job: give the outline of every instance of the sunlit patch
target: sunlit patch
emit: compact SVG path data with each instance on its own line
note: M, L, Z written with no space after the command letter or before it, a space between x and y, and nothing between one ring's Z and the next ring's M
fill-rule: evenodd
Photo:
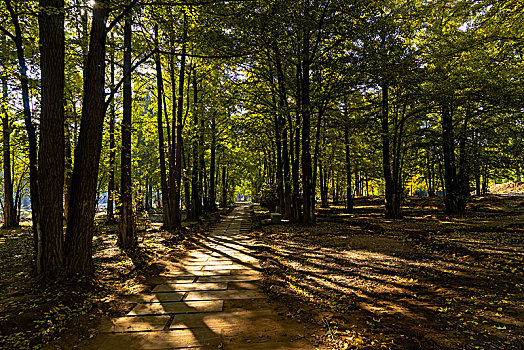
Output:
M510 333L523 326L517 321L524 312L521 301L524 284L520 284L522 273L517 267L522 262L521 234L524 223L512 216L502 217L498 214L478 217L474 214L459 219L436 213L421 213L417 211L443 207L436 203L413 210L402 220L385 220L381 212L354 213L350 218L339 213L335 209L314 227L287 226L271 226L272 233L263 237L271 244L274 257L285 270L285 280L289 292L304 301L334 315L324 340L334 348L384 347L402 348L407 344L423 340L435 348L461 348L468 344L493 344L494 338L498 347L504 347ZM415 239L423 233L428 233L421 239Z

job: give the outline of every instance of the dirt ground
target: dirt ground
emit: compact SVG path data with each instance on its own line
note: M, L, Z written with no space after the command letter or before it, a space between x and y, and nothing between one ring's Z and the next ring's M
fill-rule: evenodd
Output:
M175 260L178 255L187 250L190 243L183 235L176 235L161 230L160 215L152 213L152 217L145 216L138 219L139 250L133 251L123 251L116 245L117 225L108 225L98 222L94 236L94 251L95 277L93 281L61 281L53 284L31 278L32 240L29 226L11 230L0 230L0 349L71 349L79 343L96 335L98 323L106 315L120 315L126 311L126 300L149 287L148 279L153 278L166 267L158 262L167 257ZM189 232L201 232L206 222L218 220L219 215L209 217L203 223L186 223Z
M253 234L266 243L263 265L268 276L265 285L267 291L290 306L295 317L322 325L329 329L323 339L334 349L524 349L524 198L514 197L488 196L473 199L464 218L455 218L444 215L441 199L410 198L403 208L405 215L403 219L387 220L383 216L382 198L358 198L353 214L345 214L342 206L319 211L317 226L309 228L286 224L276 225L267 224L266 215L262 208L254 209L262 224Z
M407 200L404 219L388 220L384 218L381 198L358 198L354 212L348 215L341 206L319 210L317 226L311 228L289 225L270 225L263 222L267 212L255 207L254 221L259 227L250 234L263 242L257 255L267 276L263 285L272 300L281 304L282 315L308 325L318 336L311 342L338 349L524 349L524 198L489 196L473 199L464 218L445 217L440 199L414 198ZM69 349L95 335L99 321L106 316L120 316L127 311L127 299L150 288L158 275L194 247L189 236L172 235L161 230L157 217L141 219L139 238L141 248L136 251L121 251L116 245L116 226L99 225L94 237L96 274L95 282L69 281L47 285L30 277L31 237L27 226L14 230L0 230L0 349ZM201 223L188 223L189 233L205 232L208 222L220 219L218 214Z
M491 194L500 194L511 195L524 196L524 181L517 181L519 182L514 182L498 184L495 184L488 187L488 192Z

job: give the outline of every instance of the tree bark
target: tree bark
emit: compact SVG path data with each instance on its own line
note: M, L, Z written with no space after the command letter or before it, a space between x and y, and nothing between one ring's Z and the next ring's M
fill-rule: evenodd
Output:
M184 12L183 29L183 38L181 60L180 66L179 83L178 95L176 133L176 148L174 174L173 175L174 183L170 186L175 186L174 201L174 206L175 226L177 229L181 227L181 213L180 206L182 163L182 146L183 116L184 79L186 60L186 48L187 30L186 26L187 24L186 15ZM172 129L176 129L174 125Z
M198 93L197 76L196 67L193 70L193 107L194 105L193 114L193 125L195 133L192 144L193 155L192 159L191 192L192 198L190 216L192 219L199 220L201 213L201 204L199 180L200 176L199 135L199 122Z
M111 224L115 223L114 210L115 179L116 142L115 144L115 122L116 116L114 96L115 80L115 63L114 50L111 50L110 59L110 77L111 93L113 96L110 106L109 135L109 168L108 193L108 197L106 213L106 223Z
M77 274L91 275L94 270L92 259L92 238L94 227L95 203L100 155L101 151L103 124L105 112L104 99L105 55L107 31L106 24L108 13L108 7L107 0L100 0L93 9L92 25L90 35L89 51L84 74L84 96L82 104L82 114L79 137L75 152L75 160L72 178L71 195L69 205L69 213L67 225L65 246L66 258L65 263L69 274Z
M290 127L286 121L285 116L288 116L289 124L291 121L291 117L289 116L289 112L284 81L284 75L277 43L275 45L275 56L277 75L277 79L279 95L280 123L282 130L281 136L282 142L282 154L283 172L284 194L284 199L283 218L288 220L292 217L291 208L291 196L292 186L290 176L290 160L288 148L288 135ZM292 145L292 138L291 143Z
M272 100L274 107L274 131L275 135L276 157L276 169L275 175L276 183L277 201L280 213L284 214L285 210L284 192L283 185L283 172L282 149L282 138L281 136L282 132L281 119L280 115L279 106L275 97L276 93L272 93ZM274 81L273 75L271 72L271 78L272 86Z
M166 175L166 168L165 157L164 142L163 119L162 115L163 109L163 82L161 60L160 54L158 52L155 56L155 61L157 84L157 121L158 141L159 155L160 171L161 185L162 199L163 219L164 225L167 230L174 230L174 222L170 205L169 197L170 195ZM159 48L158 37L158 25L155 25L155 45L157 49Z
M209 182L210 180L209 189L209 201L210 211L214 213L217 209L216 204L216 186L215 182L216 148L216 122L215 113L213 113L211 121L211 138L210 161L210 167Z
M294 131L290 140L292 144L290 147L290 151L293 155L292 160L292 181L293 185L292 196L292 222L302 222L302 216L300 196L300 179L299 175L300 169L299 170L300 162L300 139L301 105L301 66L300 61L296 67L296 78L297 84L296 99L296 118ZM292 128L291 120L289 120L290 128Z
M316 202L318 166L318 161L320 150L321 129L322 121L322 116L323 112L322 110L318 110L317 120L315 130L316 133L315 138L315 142L313 154L312 178L311 187L312 185L312 193L313 207Z
M347 180L346 178L347 184L346 182L347 197L346 208L347 212L353 212L353 206L352 183L351 159L350 151L349 142L349 127L345 124L344 131L345 150L346 170L346 174Z
M121 131L122 135L121 160L121 194L120 199L122 208L120 214L119 237L119 246L130 248L136 246L136 229L133 209L132 186L131 146L132 112L132 93L131 76L132 62L131 51L132 31L131 22L132 20L131 15L127 15L124 22L124 51L123 74L124 78L123 91L123 111Z
M13 197L13 185L11 173L11 152L10 143L11 129L7 105L8 93L7 76L2 76L2 99L1 103L3 115L2 120L3 150L4 192L4 221L3 228L11 228L19 225L17 218L16 209Z
M6 7L9 13L15 30L14 41L16 49L19 68L21 88L22 92L22 98L24 121L28 139L29 153L29 166L30 188L34 251L34 262L36 271L41 271L39 264L41 260L40 256L41 252L42 237L38 226L39 204L38 179L37 160L37 143L36 128L32 121L29 99L29 83L27 75L27 68L24 51L22 33L18 15L13 8L10 0L5 0Z
M324 189L326 189L325 184L326 179L325 178L326 173L324 165L322 159L318 159L318 165L319 169L318 170L320 186L321 203L321 207L323 208L327 208L329 207L328 202L327 191Z
M457 195L457 177L455 159L455 150L453 124L453 117L449 107L446 103L441 106L442 110L441 120L442 118L442 143L443 149L444 171L445 193L445 199L446 213L451 214L459 214L459 205Z
M460 135L459 142L459 167L457 177L458 178L457 185L458 185L457 204L458 214L462 216L465 212L466 206L470 196L469 179L470 169L468 159L466 142L467 138L468 124L471 117L471 112L470 108L468 108L465 115L462 126L462 131Z
M310 104L310 73L309 50L309 35L304 35L303 42L302 83L301 93L302 91L302 159L302 185L303 195L302 199L303 205L303 218L302 223L305 225L312 225L314 221L314 201L312 197L314 194L312 190L312 173L310 147L310 121L311 117Z
M207 213L209 206L207 194L207 189L205 157L205 137L204 133L205 127L205 123L203 115L201 114L200 122L199 137L199 171L199 192L202 199L201 210L201 214ZM203 113L203 108L200 112Z
M63 196L64 174L64 83L65 79L64 70L65 47L64 42L64 0L40 0L39 5L41 9L38 20L39 24L40 42L41 98L40 136L39 161L38 167L39 171L38 187L40 191L39 201L39 230L41 234L41 241L37 273L54 277L58 275L63 263Z
M274 117L275 136L276 140L276 174L277 196L280 210L279 210L282 214L285 213L285 206L283 184L283 172L282 149L281 128L280 121L280 117L277 110Z
M226 166L223 166L222 169L222 190L221 207L225 208L225 206L226 208L228 203L227 198L227 170Z
M399 197L397 199L396 182L392 175L391 155L390 148L389 117L389 85L387 82L383 82L382 89L382 116L381 120L382 148L383 168L385 184L385 211L386 217L395 218L400 216L400 206L398 205Z

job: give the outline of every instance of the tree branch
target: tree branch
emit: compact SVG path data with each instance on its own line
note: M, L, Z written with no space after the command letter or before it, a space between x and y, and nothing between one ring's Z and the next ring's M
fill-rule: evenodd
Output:
M258 51L255 51L251 53L234 54L226 55L206 55L192 54L186 53L186 57L190 57L206 59L221 59L236 58L247 57L257 52ZM182 54L181 53L169 51L163 51L159 50L158 52L165 55L172 55L179 56Z
M134 7L134 6L138 4L141 0L132 0L130 4L126 6L122 12L111 22L107 28L107 32L111 31L118 23L121 20L127 15L129 14Z
M4 27L1 24L0 26L0 31L4 33L7 36L13 40L15 40L15 36L11 33Z
M123 83L125 79L126 78L134 72L140 65L146 61L157 52L159 52L157 50L153 50L137 62L134 64L129 73L124 76L115 86L111 91L109 96L105 103L104 104L104 110L106 110L113 99L114 95L118 90Z

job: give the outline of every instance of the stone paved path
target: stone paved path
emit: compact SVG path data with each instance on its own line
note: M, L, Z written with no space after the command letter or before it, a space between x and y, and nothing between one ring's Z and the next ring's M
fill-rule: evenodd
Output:
M262 276L259 270L259 265L250 248L255 243L244 235L250 228L247 206L236 208L228 218L211 228L211 233L201 241L200 248L192 251L178 264L176 269L157 277L159 282L150 294L138 296L134 305L126 316L107 320L101 326L102 334L87 348L102 350L137 349L316 349L303 338L306 332L302 325L286 317L275 308L279 307L273 302L259 289L258 282Z

